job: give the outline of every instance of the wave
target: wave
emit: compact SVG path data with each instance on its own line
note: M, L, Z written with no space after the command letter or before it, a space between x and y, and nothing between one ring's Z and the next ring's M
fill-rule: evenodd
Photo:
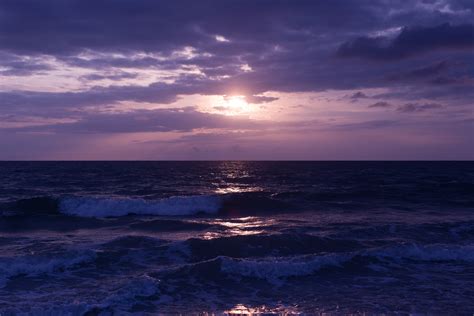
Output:
M428 262L435 262L441 264L471 265L474 260L474 245L463 246L445 245L441 244L433 245L401 244L396 246L384 247L347 252L310 254L287 256L274 256L238 258L224 254L213 258L193 263L186 264L169 273L168 277L175 278L191 277L195 278L214 279L229 277L244 277L264 280L273 284L280 284L288 278L306 276L315 274L324 270L327 274L335 270L339 274L353 275L362 271L375 273L388 271L392 269L395 262L398 268L402 268L412 264L424 264ZM157 277L163 277L163 274L158 273Z
M101 245L103 248L110 249L145 249L157 247L161 246L167 243L167 241L147 236L142 236L128 235L126 236L122 236L114 239Z
M11 216L19 214L44 214L57 213L58 209L58 199L48 196L39 196L41 197L36 197L21 199L13 202L9 202L0 204L0 214L7 216Z
M222 201L220 197L215 195L198 195L196 196L177 196L159 200L151 200L120 198L106 198L84 197L67 197L59 200L59 211L64 214L85 217L110 217L130 215L164 215L170 216L189 215L201 213L217 213L221 206Z
M371 252L367 252L367 255L373 256L379 259L392 260L401 260L408 259L422 261L447 261L470 262L474 262L474 245L444 245L446 244L420 245L411 243L409 244L404 244L378 250Z
M327 254L325 255L311 255L284 257L246 258L236 258L225 256L219 256L208 260L185 264L168 270L162 270L151 274L151 276L167 281L171 281L175 279L192 279L204 283L211 281L217 281L224 282L222 280L246 277L247 278L264 280L273 284L280 284L285 281L288 277L299 277L313 274L324 268L342 268L342 264L349 261L354 257L350 254Z
M192 238L182 242L183 248L189 249L192 260L205 260L220 256L237 257L242 257L286 256L330 252L344 252L357 250L363 246L356 241L341 239L334 239L303 234L273 234L269 235L261 234L255 235L242 235L209 239L204 239Z
M51 273L58 271L63 271L77 266L86 263L94 261L96 258L96 253L91 250L69 250L61 253L53 253L41 255L36 255L16 257L4 257L0 258L0 287L4 287L10 278L20 275L37 275Z
M146 220L138 222L131 223L129 226L130 229L138 231L155 232L165 232L190 231L209 230L219 226L215 224L209 224L205 223L182 220L166 219L153 219L151 220Z
M393 261L397 262L409 260L421 262L435 261L436 262L453 262L470 263L474 262L474 246L470 245L465 246L443 245L428 245L424 246L415 244L408 244L396 246L348 253L304 256L289 258L282 257L278 258L266 258L262 260L233 259L229 258L224 259L221 269L229 273L273 280L284 277L299 276L311 274L325 267L337 267L344 268L343 264L348 263L353 263L362 264L370 269L377 268L373 263L377 261ZM349 270L355 266L349 265Z
M142 301L155 296L158 298L159 292L159 281L146 275L136 278L114 290L109 291L109 295L100 303L90 307L86 314L97 314L101 315L116 314L123 314L136 304L138 304Z
M127 280L120 279L115 280L111 283L105 282L100 285L104 287L96 289L91 292L82 290L70 289L61 295L49 296L47 300L44 299L44 295L31 295L29 293L22 297L21 303L18 302L2 306L2 315L118 315L128 315L137 314L130 311L134 306L145 303L150 300L157 302L161 299L159 288L160 281L145 275L139 275Z
M462 220L463 221L451 222L417 223L413 224L395 223L365 226L355 225L348 225L341 230L340 224L329 224L336 229L330 236L334 238L344 238L362 241L379 241L383 240L387 241L401 238L408 240L424 243L464 243L474 240L474 221L470 221Z
M297 196L287 196L283 193L277 194L262 191L258 192L226 193L220 194L174 196L152 200L139 198L121 197L73 196L65 196L55 197L51 196L37 197L6 203L0 205L0 214L5 216L18 215L37 215L60 214L88 218L120 217L130 215L169 216L182 216L202 214L216 214L231 217L258 216L281 213L291 213L328 208L344 208L352 210L368 209L367 204L342 198L332 200L320 195L308 197L306 193L295 193ZM194 226L199 229L205 227Z
M363 247L360 243L349 240L339 240L302 234L273 234L271 235L259 235L237 236L208 239L191 238L183 241L171 241L148 236L132 235L122 236L102 244L98 248L97 260L106 265L113 265L117 262L121 262L122 267L130 267L137 263L141 265L168 264L195 264L220 257L241 258L265 258L278 256L283 257L296 257L304 255L309 255L333 253L337 254L357 251Z
M115 217L130 215L159 215L170 216L189 215L201 213L216 213L221 209L222 203L222 196L216 195L195 195L193 196L176 196L155 200L148 200L136 198L119 198L68 196L62 197L37 197L20 200L0 205L0 211L5 216L26 215L61 214L92 218Z
M346 254L328 254L330 255L296 257L290 258L267 258L259 260L238 259L226 257L221 257L221 271L230 274L237 274L241 276L258 278L259 279L264 279L272 283L279 283L279 279L289 277L302 276L312 274L326 267L341 267L341 264L350 260L353 256Z
M277 212L292 209L287 203L269 197L267 193L259 192L234 193L201 195L175 196L153 200L148 200L139 198L117 197L74 196L52 197L47 196L24 199L0 205L0 213L4 215L26 215L61 214L93 218L116 217L131 215L174 216L193 215L202 213L209 214L220 214L228 216L241 216L269 212Z

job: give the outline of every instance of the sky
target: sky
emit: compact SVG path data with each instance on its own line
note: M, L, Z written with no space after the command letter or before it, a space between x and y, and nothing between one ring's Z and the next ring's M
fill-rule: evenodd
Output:
M0 0L0 160L370 160L473 160L474 154L474 0L335 0L328 1L230 0L218 1L90 0Z

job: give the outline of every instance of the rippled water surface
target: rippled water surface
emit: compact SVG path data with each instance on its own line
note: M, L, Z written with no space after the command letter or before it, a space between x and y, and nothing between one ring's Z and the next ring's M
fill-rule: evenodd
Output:
M5 315L108 315L173 313L260 314L376 313L397 314L473 314L474 307L474 163L468 162L1 162L0 167L0 314Z

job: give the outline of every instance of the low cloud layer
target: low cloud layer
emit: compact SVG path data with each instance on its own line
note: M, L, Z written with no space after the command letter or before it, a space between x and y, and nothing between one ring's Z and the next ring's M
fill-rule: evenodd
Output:
M14 131L23 132L75 133L87 134L104 133L130 133L153 132L187 132L199 129L206 129L227 128L239 130L240 129L250 129L263 128L271 125L267 122L253 120L243 117L236 117L200 112L193 108L140 110L119 113L108 113L86 114L74 122L47 124L36 126L3 129L5 133Z

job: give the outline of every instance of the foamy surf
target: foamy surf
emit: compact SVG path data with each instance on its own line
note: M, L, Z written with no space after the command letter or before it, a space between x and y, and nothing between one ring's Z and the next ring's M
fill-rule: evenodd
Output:
M31 163L2 163L3 188L0 192L0 296L0 314L5 315L97 315L216 314L245 314L244 310L233 308L238 304L248 307L247 314L272 310L280 306L296 307L286 314L404 314L442 315L449 311L471 316L473 310L474 262L473 164L452 163L293 163L282 162L262 163L165 163L157 162ZM261 188L255 193L246 188Z
M201 213L213 214L218 212L222 204L222 198L217 195L196 195L194 196L175 196L158 200L151 200L124 198L75 197L64 197L59 200L59 211L64 214L85 217L95 217L99 218L106 217L114 217L130 215L153 215L174 216L191 215Z

